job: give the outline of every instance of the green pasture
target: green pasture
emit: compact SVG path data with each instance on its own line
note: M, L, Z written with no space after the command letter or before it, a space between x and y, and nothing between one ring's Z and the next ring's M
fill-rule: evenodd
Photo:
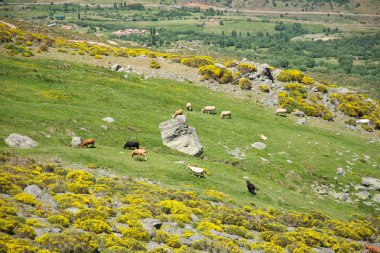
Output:
M319 210L334 217L346 218L353 214L370 215L371 209L362 205L337 204L331 198L321 199L309 189L312 182L337 184L359 183L362 176L379 176L373 165L380 163L378 152L380 144L372 143L358 133L351 133L337 129L333 131L320 128L296 125L290 117L278 117L270 110L259 107L250 99L239 99L187 83L158 79L145 80L132 74L127 80L121 73L114 73L107 69L70 63L70 70L61 70L64 62L10 57L2 55L0 59L0 138L5 139L11 132L29 136L40 144L37 148L25 150L13 150L0 141L0 149L12 151L42 160L57 157L63 160L68 168L78 163L81 167L92 163L113 173L126 176L150 178L167 186L201 192L205 189L217 189L230 195L238 204L298 211ZM162 145L158 124L170 119L175 110L183 107L188 101L192 102L195 111L186 113L189 125L196 127L205 151L202 159L180 153ZM149 161L142 161L129 157L130 151L122 148L125 140L138 140L148 151ZM72 133L84 138L96 138L96 148L75 149L69 147ZM218 112L229 109L233 112L231 120L223 120L217 115L200 114L200 110L206 105L215 105ZM213 173L205 178L197 178L186 171L187 163L207 168ZM249 176L259 189L258 194L253 197L247 192L243 176ZM353 173L335 180L337 167L345 167L348 161L352 162ZM268 137L266 150L257 150L249 148L251 144L260 140L260 133ZM239 160L227 154L226 149L232 150L239 146L246 154L246 160ZM361 158L365 155L372 157L368 162L353 161L353 157ZM108 116L115 118L115 123L106 123L101 119ZM186 161L182 165L175 161ZM103 129L101 125L106 125L108 129Z

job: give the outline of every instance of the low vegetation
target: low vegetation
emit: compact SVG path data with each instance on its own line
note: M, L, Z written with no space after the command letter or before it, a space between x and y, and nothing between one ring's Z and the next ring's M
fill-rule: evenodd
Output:
M273 209L260 209L247 206L237 206L227 194L213 190L198 194L194 192L164 188L158 184L117 177L96 177L91 169L83 170L62 168L60 164L45 163L3 152L0 156L0 180L8 186L1 188L0 231L0 248L8 252L53 252L81 251L92 252L121 250L146 251L147 242L152 241L165 244L160 249L178 252L189 252L200 249L211 252L218 249L230 252L241 252L245 250L261 249L265 252L285 252L285 248L291 252L311 252L312 248L324 247L340 252L360 251L364 246L356 241L375 241L379 239L380 218L357 217L347 222L336 220L316 211L308 213L284 212ZM52 202L47 202L22 192L25 185L37 185L57 202L59 208L55 208ZM163 223L162 228L151 235L144 229L141 221L145 218L155 218ZM167 232L165 228L170 220L180 227L188 226L184 233ZM89 192L77 193L70 190L72 183L80 187L84 184L90 188ZM195 234L200 238L189 245L181 244L181 238L189 238ZM60 233L44 233L40 224L45 228L59 229ZM287 231L286 227L293 227L293 232ZM215 196L211 201L205 197ZM230 240L232 235L239 239ZM65 195L73 196L64 200ZM157 248L149 252L157 252ZM75 212L69 210L75 207Z

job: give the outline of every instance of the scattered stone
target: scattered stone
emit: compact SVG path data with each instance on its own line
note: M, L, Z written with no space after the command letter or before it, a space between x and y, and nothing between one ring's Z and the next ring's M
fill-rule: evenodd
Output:
M367 191L363 191L353 194L358 197L360 199L365 200L370 198L371 196L371 194Z
M265 158L261 157L261 160L264 162L269 163L269 160Z
M297 120L296 124L301 125L307 125L306 118L301 118Z
M121 68L118 69L117 72L124 72L125 70L125 69L121 67Z
M125 73L124 78L128 79L128 77L129 77L127 73L126 75Z
M185 164L187 162L185 161L175 161L176 164Z
M203 148L199 140L196 129L187 125L186 115L179 115L172 119L171 119L160 124L159 127L161 134L162 140L164 145L190 155L197 156L201 155L203 152Z
M113 118L109 117L105 117L104 119L103 117L103 121L107 122L108 123L113 123L115 120Z
M165 245L164 243L160 243L160 244L156 242L152 241L150 241L150 242L146 244L146 248L148 252L151 252L153 249L161 247Z
M303 111L297 110L294 112L295 117L296 116L301 117L305 117L305 113Z
M363 190L368 190L368 188L362 185L355 185L354 187L356 191Z
M228 150L228 148L229 147L225 146L226 150L227 153L232 156L238 159L243 160L247 158L245 158L245 154L241 149L241 147L237 147L233 150Z
M260 142L256 142L256 143L251 144L251 148L252 147L256 149L262 150L266 148L268 146L264 143Z
M82 139L79 137L75 136L74 138L73 136L71 143L71 147L78 148L79 148L82 142Z
M291 160L287 160L287 164L288 163L290 164L294 162Z
M108 130L108 126L104 125L102 125L101 128L105 130Z
M144 229L147 231L151 238L154 237L155 234L157 229L160 229L162 225L162 222L160 220L151 218L145 218L147 219L142 219L140 220L142 224Z
M376 178L368 177L363 177L362 180L362 185L366 186L370 189L371 189L379 191L380 189L380 180Z
M372 199L374 202L379 203L380 203L380 194L375 194Z
M296 229L296 227L288 227L285 229L289 232L294 232Z
M233 240L238 240L242 238L242 237L235 235L229 234L224 232L220 232L215 230L210 230L210 233L214 235L223 237L232 239Z
M38 146L38 143L29 137L27 136L23 136L18 134L12 133L5 139L5 143L9 146L11 147L25 149L33 148Z
M337 174L343 176L345 176L346 173L343 168L339 167L338 169L337 167Z

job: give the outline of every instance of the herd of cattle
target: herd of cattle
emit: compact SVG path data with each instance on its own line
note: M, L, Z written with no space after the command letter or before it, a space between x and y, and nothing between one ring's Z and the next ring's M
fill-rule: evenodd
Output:
M214 106L205 106L201 111L202 113L215 114L216 112L216 107ZM227 116L230 120L231 118L231 111L222 111L220 115L222 119L226 118ZM179 115L183 115L184 112L183 109L180 109L176 111L174 115L172 115L172 118L174 118ZM186 109L189 111L192 111L193 109L192 105L189 101L186 105Z
M134 149L130 155L132 157L136 156L140 156L144 158L146 160L148 160L147 156L147 152L144 147L140 148L139 143L138 141L127 141L124 146L124 149ZM95 147L95 140L92 138L84 140L80 145L80 148L87 147ZM201 111L202 113L215 114L216 112L216 107L214 106L205 106ZM227 118L232 119L232 115L231 111L222 111L220 115L221 119ZM280 108L276 110L275 114L278 115L284 116L286 114L287 110L282 108ZM183 115L184 112L183 109L179 109L172 115L172 119L179 115ZM193 111L193 107L191 103L189 102L185 105L187 111Z

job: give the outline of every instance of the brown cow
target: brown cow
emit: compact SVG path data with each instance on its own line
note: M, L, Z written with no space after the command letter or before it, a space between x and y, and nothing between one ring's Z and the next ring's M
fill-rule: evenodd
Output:
M131 154L130 155L131 157L135 157L133 156L137 155L141 156L145 158L145 160L149 160L148 159L146 155L147 151L146 150L141 148L142 149L137 149L133 150Z
M172 115L172 118L174 118L179 115L183 115L183 109L180 109L176 111L174 115Z
M380 253L380 248L376 246L367 244L365 246L367 250L371 253Z
M82 145L81 143L80 148L85 147L83 146L89 147L87 146L91 144L91 147L96 147L94 146L95 140L93 138L89 138L91 139L88 139L82 142Z

